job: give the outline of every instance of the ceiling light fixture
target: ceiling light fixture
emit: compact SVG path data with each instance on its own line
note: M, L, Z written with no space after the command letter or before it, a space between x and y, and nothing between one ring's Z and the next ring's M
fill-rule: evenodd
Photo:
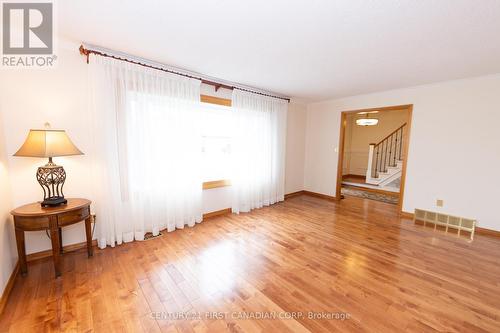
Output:
M360 126L372 126L377 125L379 120L375 118L369 118L369 113L368 112L364 113L360 113L364 115L364 117L359 119L356 119L356 124ZM377 112L372 112L375 113Z

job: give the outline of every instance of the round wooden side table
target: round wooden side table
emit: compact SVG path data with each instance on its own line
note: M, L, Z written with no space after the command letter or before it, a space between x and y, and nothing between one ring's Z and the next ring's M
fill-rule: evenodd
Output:
M60 262L60 254L62 254L62 235L61 228L65 226L85 221L85 225L88 257L93 256L92 242L91 219L90 209L91 201L86 199L78 198L69 198L67 204L55 207L41 207L40 203L32 203L17 208L11 211L14 218L15 231L19 260L22 275L27 275L27 268L24 231L30 231L49 230L52 246L53 259L56 278L61 275Z

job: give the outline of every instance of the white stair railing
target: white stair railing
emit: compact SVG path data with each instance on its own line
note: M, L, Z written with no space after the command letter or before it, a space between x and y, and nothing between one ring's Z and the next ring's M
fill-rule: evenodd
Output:
M389 134L382 140L376 144L370 144L369 148L368 167L367 165L366 181L367 183L378 184L383 180L380 178L380 174L387 174L389 169L397 167L400 162L403 158L403 143L406 130L406 122L404 124Z

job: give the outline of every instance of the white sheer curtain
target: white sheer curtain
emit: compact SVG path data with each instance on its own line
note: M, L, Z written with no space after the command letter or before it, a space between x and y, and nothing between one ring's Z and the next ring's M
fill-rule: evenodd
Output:
M232 104L234 111L234 129L232 147L233 168L232 183L233 198L232 209L233 213L245 212L284 200L285 157L286 133L286 122L288 103L283 100L234 89L232 99Z
M91 99L90 110L93 125L92 134L94 141L93 154L94 206L98 221L96 225L99 247L112 246L134 240L143 240L145 232L152 232L155 236L162 228L170 231L192 225L202 221L202 183L200 169L201 150L200 113L199 103L200 93L200 81L179 76L104 57L91 57L90 68Z

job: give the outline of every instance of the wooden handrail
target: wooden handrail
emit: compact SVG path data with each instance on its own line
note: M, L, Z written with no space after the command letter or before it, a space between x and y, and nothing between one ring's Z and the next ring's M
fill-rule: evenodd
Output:
M380 144L389 138L394 134L407 125L407 123L405 123L399 127L388 135L386 137L376 144L375 143L375 147L379 146Z

